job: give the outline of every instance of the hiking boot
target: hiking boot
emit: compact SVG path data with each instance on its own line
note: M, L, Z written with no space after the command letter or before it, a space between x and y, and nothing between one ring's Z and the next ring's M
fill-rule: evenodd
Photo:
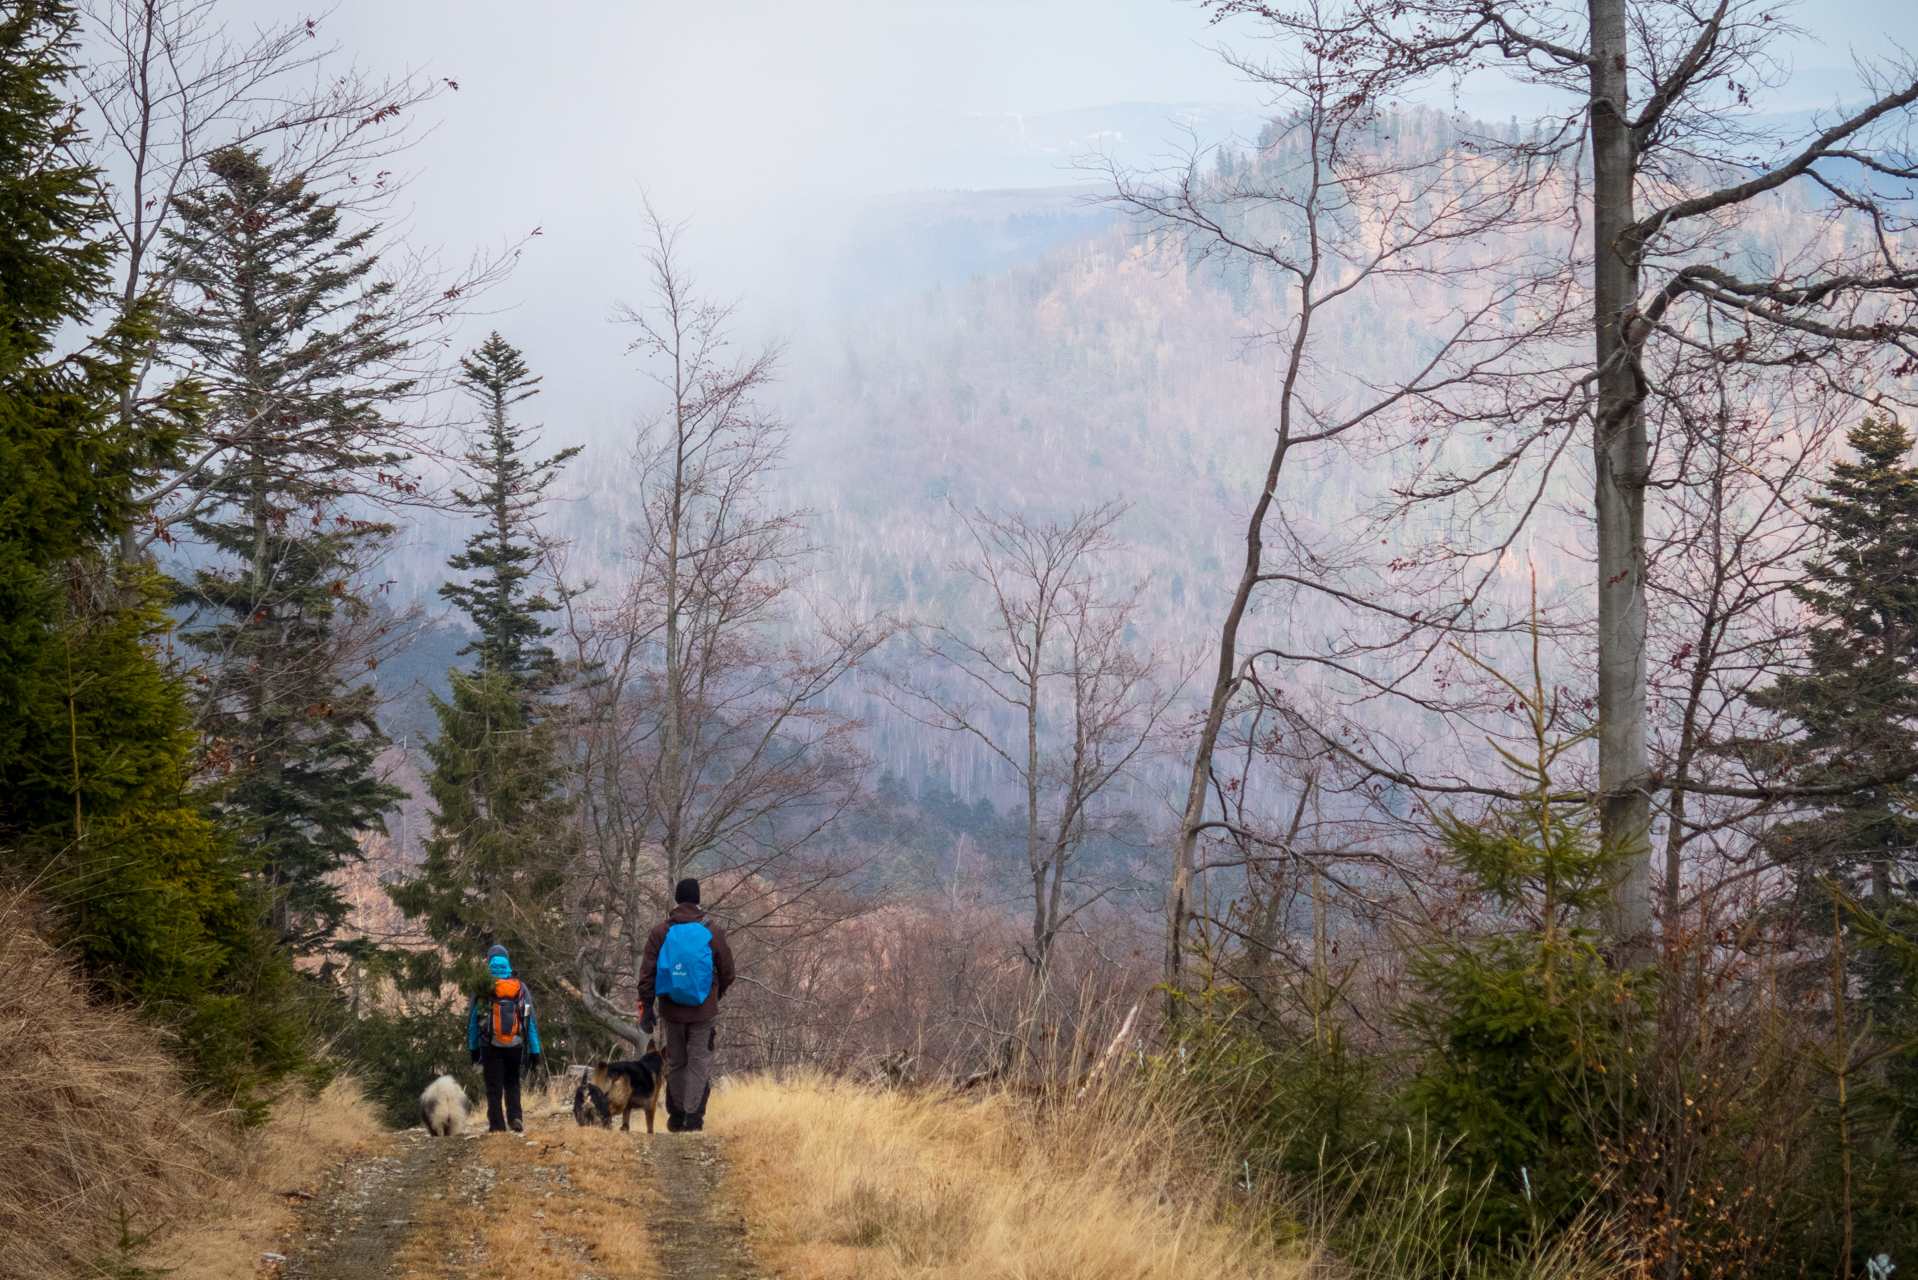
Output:
M687 1132L696 1132L703 1131L703 1114L695 1113L686 1117L683 1128Z
M524 1130L522 1121L517 1119L509 1121L509 1127L512 1132L523 1134Z
M684 1119L678 1112L669 1112L666 1125L667 1133L677 1133L684 1130Z

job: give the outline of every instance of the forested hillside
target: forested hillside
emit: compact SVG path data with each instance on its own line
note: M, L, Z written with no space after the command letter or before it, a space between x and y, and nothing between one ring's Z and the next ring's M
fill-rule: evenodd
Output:
M1850 106L1768 114L1797 36L1760 9L1640 0L1203 5L1270 56L1228 58L1268 99L1257 134L1219 143L1222 115L1147 106L976 117L927 136L1041 156L1089 139L1081 187L794 197L756 210L805 306L716 293L695 269L697 228L641 184L562 334L532 332L505 293L540 265L541 225L488 250L432 243L406 212L410 166L452 165L430 128L468 93L452 75L375 74L304 19L249 26L216 0L0 2L0 949L58 984L62 1017L112 1032L30 1036L17 1069L39 1098L18 1189L40 1273L140 1277L150 1242L212 1214L209 1173L329 1087L346 1129L440 1123L484 1091L491 1146L362 1146L289 1254L199 1260L224 1275L439 1264L490 1275L506 1257L689 1276L754 1239L808 1274L1043 1274L1050 1240L1092 1275L1171 1272L1189 1244L1235 1275L1886 1279L1918 1253L1918 319L1918 65L1900 53L1860 74ZM72 1101L145 1061L184 1128ZM667 1132L598 1134L573 1186L557 1132L655 1097ZM483 1182L503 1169L583 1205L498 1226ZM617 348L633 388L578 419L582 351ZM1534 111L1492 124L1446 106L1465 81L1522 86ZM1165 111L1199 128L1183 158L1121 131ZM500 146L471 190L518 196L525 156ZM963 1148L986 1195L925 1181ZM292 1222L262 1219L233 1238L296 1240Z

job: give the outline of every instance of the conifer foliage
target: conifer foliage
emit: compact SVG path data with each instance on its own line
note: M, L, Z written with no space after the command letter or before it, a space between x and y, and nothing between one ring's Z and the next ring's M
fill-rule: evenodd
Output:
M1792 746L1793 780L1800 787L1832 789L1832 801L1807 817L1780 825L1770 836L1777 854L1809 876L1850 876L1869 865L1876 898L1889 892L1893 851L1918 844L1918 825L1902 796L1902 780L1918 770L1918 469L1906 464L1913 438L1891 417L1869 417L1848 434L1859 460L1835 464L1824 494L1811 499L1814 523L1822 530L1823 554L1807 562L1794 593L1819 620L1810 632L1806 671L1784 676L1752 701L1796 721L1803 734Z
M105 301L110 246L94 173L64 159L72 134L62 90L74 17L64 4L27 2L0 9L0 868L24 876L58 908L58 925L100 992L131 1000L168 1021L200 1082L247 1120L262 1119L278 1079L314 1065L305 1024L287 994L297 979L256 928L231 840L193 790L194 735L183 680L158 655L170 627L165 582L148 568L116 564L108 547L140 515L134 493L150 471L176 461L182 441L199 429L204 401L191 381L138 397L137 366L157 334L150 300L126 309L104 334L63 359L54 354L64 326L84 324Z
M1838 463L1811 506L1821 545L1793 592L1816 619L1808 637L1805 668L1752 699L1799 727L1787 753L1791 783L1814 793L1801 814L1766 833L1771 854L1791 869L1796 891L1778 913L1811 947L1812 958L1791 976L1802 989L1832 1003L1832 1043L1819 1057L1819 1069L1839 1084L1817 1100L1818 1139L1810 1145L1811 1170L1793 1223L1798 1253L1811 1273L1860 1269L1876 1250L1906 1256L1918 1242L1918 966L1918 883L1911 878L1918 833L1909 780L1918 770L1918 468L1908 464L1914 438L1893 417L1869 416L1847 434L1858 460Z
M483 526L447 564L479 577L443 585L440 593L467 611L478 636L460 652L478 657L476 672L449 671L450 699L431 698L440 733L425 749L432 766L426 780L436 811L419 874L388 890L397 905L468 966L493 942L536 955L562 934L554 907L570 848L556 723L537 696L560 676L537 615L555 608L544 596L527 590L542 495L577 447L535 462L527 457L533 442L509 414L512 406L535 394L537 384L519 352L496 333L462 362L463 383L481 403L485 436L467 456L474 491L456 491L459 502L480 517ZM428 960L417 981L436 986L438 969Z
M485 439L465 456L475 491L454 491L459 504L482 517L483 525L447 563L452 569L481 575L468 582L447 582L439 592L467 613L479 635L459 653L477 655L480 670L501 672L512 684L549 682L558 669L555 655L541 642L553 632L539 623L537 615L555 608L541 593L525 594L530 562L535 558L533 523L545 492L564 463L581 452L578 447L565 449L540 462L528 459L524 428L514 423L508 410L537 393L539 378L531 376L521 353L494 331L483 345L461 361L462 383L481 401L485 420Z
M536 716L537 707L505 673L488 670L470 673L451 671L451 698L432 700L440 732L424 749L431 766L425 781L436 810L421 866L413 877L388 887L391 898L409 918L420 919L428 935L446 946L462 976L475 976L486 946L499 941L517 955L564 954L555 907L572 843L565 820L571 806L564 794L554 719ZM430 958L409 956L417 982L436 988L441 974Z
M405 458L370 445L387 436L385 416L411 385L381 375L401 346L368 243L374 229L345 230L339 213L295 175L275 176L255 154L230 148L211 157L211 189L181 199L179 229L170 232L166 262L185 286L166 316L169 340L191 355L215 396L215 430L233 442L214 472L201 479L209 499L191 523L194 533L220 554L218 563L198 570L186 594L196 616L184 639L206 658L199 712L209 757L228 777L221 807L235 818L275 900L273 919L283 938L301 949L315 949L334 933L347 908L326 876L359 856L358 835L383 828L383 814L404 794L375 776L374 760L389 743L376 722L373 688L346 680L356 632L373 614L357 584L393 527L359 518L354 504L370 472L395 484Z
M129 423L119 416L121 397L134 383L134 354L151 332L151 308L136 308L98 340L64 360L53 354L61 325L84 320L104 296L109 249L94 173L62 159L72 129L60 94L74 17L62 4L22 4L0 14L0 857L32 875L66 907L91 970L107 987L149 999L192 999L220 970L237 896L218 835L181 795L190 747L180 688L145 646L166 629L152 574L113 570L97 553L135 514L130 492L144 468L167 459L194 421L198 401L191 386L170 389Z
M61 159L73 131L58 89L66 74L73 18L61 5L27 3L0 11L0 418L0 755L12 748L23 730L34 656L52 639L47 623L58 602L49 568L131 517L127 483L138 461L131 443L101 418L101 406L131 383L124 341L69 361L51 358L55 336L63 322L81 321L103 296L111 245L97 228L104 215L92 172Z
M1596 1119L1613 1106L1606 1086L1628 1070L1640 1038L1645 995L1632 974L1609 967L1592 927L1622 872L1623 855L1598 839L1591 805L1558 792L1553 773L1585 735L1554 736L1563 711L1558 695L1546 688L1534 649L1534 680L1528 689L1495 674L1528 722L1531 751L1525 756L1498 748L1522 785L1521 798L1472 822L1445 812L1437 826L1472 901L1499 924L1478 936L1455 929L1413 954L1408 969L1415 995L1398 1016L1419 1056L1401 1102L1412 1117L1446 1135L1448 1160L1464 1175L1447 1197L1458 1228L1493 1246L1526 1240L1574 1222L1596 1191L1592 1171L1600 1166L1603 1133Z

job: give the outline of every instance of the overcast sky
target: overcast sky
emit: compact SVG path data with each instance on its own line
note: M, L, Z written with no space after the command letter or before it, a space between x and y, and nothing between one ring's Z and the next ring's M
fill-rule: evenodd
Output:
M688 253L717 293L743 295L752 326L765 331L827 322L806 300L815 285L794 257L812 256L843 197L904 190L1046 185L1088 180L1067 163L1093 134L1135 159L1161 151L1177 105L1200 106L1207 137L1255 128L1259 93L1218 58L1219 44L1244 43L1249 29L1213 26L1197 5L1169 0L816 0L812 3L680 0L343 0L321 29L364 66L381 71L416 69L460 84L428 109L436 120L405 166L418 174L404 202L415 238L455 256L542 228L498 302L514 310L493 320L550 375L544 404L591 431L630 419L640 390L607 319L616 301L640 299L635 213L643 189L670 217L690 219ZM1918 4L1910 0L1830 0L1795 11L1824 41L1799 41L1792 52L1797 74L1779 109L1823 106L1848 93L1852 47L1881 52L1890 40L1918 50ZM1497 91L1468 93L1457 105L1489 118L1526 113L1526 99ZM287 17L285 5L239 0L234 12Z

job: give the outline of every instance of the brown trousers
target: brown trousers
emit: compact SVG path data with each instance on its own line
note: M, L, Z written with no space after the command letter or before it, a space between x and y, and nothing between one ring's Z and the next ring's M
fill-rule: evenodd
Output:
M660 1019L659 1028L664 1034L663 1054L668 1073L667 1088L668 1110L687 1115L703 1115L710 1088L713 1053L716 1040L716 1019L693 1023L679 1023Z

